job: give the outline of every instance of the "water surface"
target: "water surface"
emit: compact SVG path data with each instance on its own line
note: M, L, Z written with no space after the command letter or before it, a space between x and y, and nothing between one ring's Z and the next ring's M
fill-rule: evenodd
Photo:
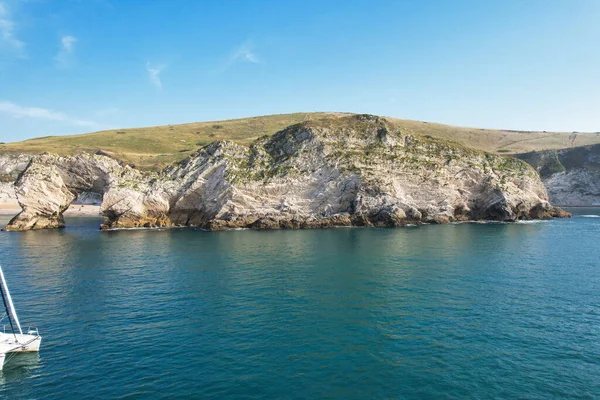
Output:
M0 376L0 396L10 398L243 398L336 399L369 398L514 398L599 397L600 391L600 221L598 209L575 209L573 219L519 224L468 224L390 229L330 229L326 230L205 232L192 230L98 232L99 219L68 217L65 230L0 234L0 258L22 323L38 326L44 338L40 354L11 359Z

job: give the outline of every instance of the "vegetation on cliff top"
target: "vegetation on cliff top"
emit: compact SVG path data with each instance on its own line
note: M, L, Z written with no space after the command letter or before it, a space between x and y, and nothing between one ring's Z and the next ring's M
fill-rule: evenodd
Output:
M182 124L140 128L111 130L79 135L43 137L14 143L0 144L0 152L13 152L36 153L49 152L64 155L100 151L142 169L151 169L158 170L167 165L185 158L200 147L217 140L229 140L242 145L248 145L261 136L271 135L284 128L297 123L320 120L318 124L335 124L339 118L349 114L339 113L295 113L230 120ZM404 133L429 138L442 139L460 143L465 146L489 152L501 154L512 154L600 143L600 133L582 134L547 132L532 132L497 130L457 127L440 124L390 118L386 118L388 122Z

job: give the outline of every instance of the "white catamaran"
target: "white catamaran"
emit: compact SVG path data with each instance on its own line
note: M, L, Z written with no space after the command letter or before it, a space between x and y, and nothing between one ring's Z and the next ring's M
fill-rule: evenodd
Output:
M6 326L0 334L0 369L1 371L7 358L10 359L10 356L19 352L38 352L42 339L38 332L37 328L28 328L27 332L23 333L22 329L20 324L8 289L4 275L0 266L0 290L6 314L10 324L11 332L6 332Z

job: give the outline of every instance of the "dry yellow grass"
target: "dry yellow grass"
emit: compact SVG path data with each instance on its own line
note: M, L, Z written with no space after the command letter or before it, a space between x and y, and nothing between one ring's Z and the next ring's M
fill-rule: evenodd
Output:
M332 113L296 113L292 114L277 115L220 121L205 122L103 131L78 135L44 137L0 145L0 152L18 152L35 153L48 152L66 155L88 152L102 151L142 169L160 169L171 163L182 159L198 148L216 140L230 140L246 146L260 136L272 134L292 124L333 115Z
M532 151L536 151L567 148L575 146L581 146L600 143L600 132L592 133L552 132L520 131L486 129L450 126L441 124L388 118L406 131L415 134L445 139L460 143L466 146L494 153L515 154Z
M103 151L119 159L143 169L160 169L171 163L182 159L198 148L216 140L230 140L246 146L259 137L272 134L290 125L305 121L326 118L337 118L348 114L338 113L296 113L229 120L104 131L80 135L44 137L0 145L0 152L19 152L34 153L49 152L68 155L84 152ZM434 123L388 118L393 124L406 133L428 136L454 141L466 146L486 151L507 154L521 153L533 150L557 149L590 144L600 143L600 133L523 132L457 127Z

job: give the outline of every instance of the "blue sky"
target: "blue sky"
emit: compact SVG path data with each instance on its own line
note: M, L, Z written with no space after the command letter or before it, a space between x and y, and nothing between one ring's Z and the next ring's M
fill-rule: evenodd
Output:
M208 1L93 0L0 0L0 141L14 141L39 136L88 132L103 129L170 124L292 112L323 111L359 112L467 126L529 130L600 131L600 0L410 1L214 0Z

